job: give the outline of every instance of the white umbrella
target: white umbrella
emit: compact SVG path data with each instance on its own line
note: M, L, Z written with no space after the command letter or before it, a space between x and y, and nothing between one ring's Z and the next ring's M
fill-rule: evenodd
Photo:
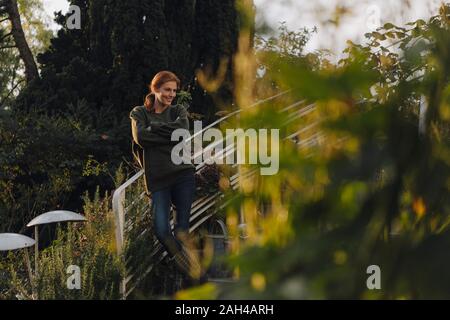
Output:
M61 222L77 222L86 221L85 217L77 213L71 211L63 210L57 210L53 211L49 211L36 217L31 221L27 225L27 227L35 226L35 273L38 274L38 243L39 239L38 234L38 226L44 224L54 223Z
M35 245L36 241L29 237L20 234L12 233L0 233L0 251L8 251L21 249L25 249L25 259L30 279L32 278L31 271L31 267L27 248Z
M63 210L57 210L53 211L47 212L38 216L28 223L27 226L28 227L39 225L59 222L82 221L86 221L85 217L77 213L71 211Z
M34 245L35 244L35 240L29 237L20 234L12 233L1 233L0 236L0 251L7 251L20 249L29 247Z

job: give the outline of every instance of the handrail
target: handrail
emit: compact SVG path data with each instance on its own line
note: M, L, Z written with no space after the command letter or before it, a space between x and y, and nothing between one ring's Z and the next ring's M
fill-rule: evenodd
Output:
M239 109L228 114L215 121L204 128L200 131L196 133L186 140L186 142L189 142L198 135L211 128L218 124L234 115L239 114L243 110L247 110L254 107L259 105L268 101L270 101L284 95L291 91L292 90L287 90L285 91L265 99L261 100L258 101L248 107L244 109Z
M112 202L113 211L115 215L116 225L116 243L118 254L120 255L122 251L122 247L124 238L124 213L125 215L123 204L125 197L124 191L139 178L144 174L144 170L140 170L128 180L118 188L114 192Z

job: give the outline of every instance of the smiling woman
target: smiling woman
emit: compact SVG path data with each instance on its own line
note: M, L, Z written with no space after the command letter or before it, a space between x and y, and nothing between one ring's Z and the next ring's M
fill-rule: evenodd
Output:
M190 249L192 241L189 237L189 222L190 212L196 189L195 182L195 167L190 163L175 164L171 160L171 151L174 143L171 139L172 132L178 129L189 129L189 123L186 109L181 105L172 105L173 100L180 85L180 79L170 71L161 71L155 75L149 86L150 92L146 97L144 106L135 107L130 114L134 151L136 145L141 147L143 151L138 155L139 161L144 170L146 191L151 197L155 232L158 239L182 272L194 279L199 279L201 275L201 268L197 257L193 256ZM176 221L173 235L169 223L172 204L176 209Z

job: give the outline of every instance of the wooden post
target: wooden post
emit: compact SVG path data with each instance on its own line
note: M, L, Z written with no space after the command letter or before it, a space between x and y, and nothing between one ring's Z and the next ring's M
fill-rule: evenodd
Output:
M35 229L34 234L35 232L35 275L37 278L38 274L38 262L39 238L38 225L35 225Z

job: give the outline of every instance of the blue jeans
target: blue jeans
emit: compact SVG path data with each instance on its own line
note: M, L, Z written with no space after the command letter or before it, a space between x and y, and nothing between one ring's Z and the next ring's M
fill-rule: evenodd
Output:
M152 195L155 233L157 238L166 249L170 256L173 256L182 249L180 235L189 233L189 221L191 208L195 193L195 177L193 173L189 175L181 178L174 184L162 190L154 192ZM174 227L174 232L175 236L172 234L169 222L171 205L172 203L175 207L176 214L174 218L175 222Z

